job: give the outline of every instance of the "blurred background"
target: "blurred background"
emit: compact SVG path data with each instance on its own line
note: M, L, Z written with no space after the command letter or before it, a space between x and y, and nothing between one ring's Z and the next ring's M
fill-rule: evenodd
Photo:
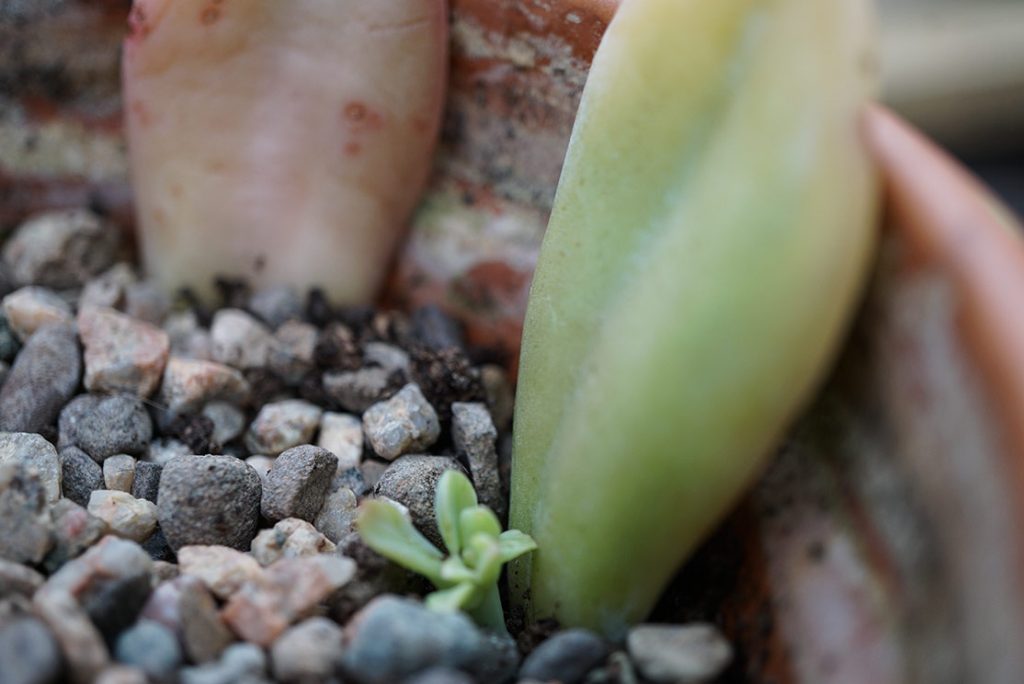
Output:
M882 34L881 57L884 99L966 161L1013 206L1019 215L1024 214L1024 3L1019 0L880 0Z

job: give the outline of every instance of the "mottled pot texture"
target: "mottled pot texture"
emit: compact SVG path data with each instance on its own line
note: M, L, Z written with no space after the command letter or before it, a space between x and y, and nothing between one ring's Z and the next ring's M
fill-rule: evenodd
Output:
M890 203L882 248L865 303L834 372L757 487L678 577L656 613L661 620L708 618L722 626L738 646L729 680L761 682L1016 682L1024 668L1024 536L1024 380L1024 257L1018 242L990 221L977 204L955 202L957 181L926 150L889 145L885 125L870 134L879 149L890 150ZM616 3L612 0L452 0L452 75L444 138L433 181L390 279L386 300L399 306L439 303L466 322L473 341L513 365L530 278L587 67ZM130 205L118 90L118 51L129 3L125 0L14 0L0 4L0 228L7 230L37 208L88 204L115 216L130 230ZM922 186L947 201L914 201Z

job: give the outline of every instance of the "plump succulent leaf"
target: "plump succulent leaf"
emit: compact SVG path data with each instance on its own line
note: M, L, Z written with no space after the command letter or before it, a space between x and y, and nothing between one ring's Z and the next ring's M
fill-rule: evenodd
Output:
M502 533L498 538L501 561L507 563L529 552L536 550L537 546L535 541L528 535L518 530L509 530Z
M452 584L465 583L473 583L477 582L479 578L479 574L465 564L461 557L451 557L442 562L440 575L443 580Z
M461 551L462 545L459 528L460 515L464 510L477 506L478 500L475 490L467 477L458 471L448 469L439 479L435 495L435 513L440 533L450 555L457 556Z
M415 528L410 520L397 506L382 500L368 500L363 503L357 521L357 529L364 542L376 552L402 566L428 578L437 586L443 585L441 574L443 554Z
M470 583L460 583L455 586L433 592L426 597L425 602L430 609L442 612L452 612L471 608L477 592L477 587Z
M459 516L459 532L464 543L476 535L481 534L497 539L501 532L501 524L497 517L489 508L482 506L476 506L462 510Z

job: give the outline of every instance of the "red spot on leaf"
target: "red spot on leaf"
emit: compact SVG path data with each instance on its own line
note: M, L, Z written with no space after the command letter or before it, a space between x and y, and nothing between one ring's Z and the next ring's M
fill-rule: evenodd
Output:
M201 23L206 26L211 26L219 20L221 16L221 12L216 6L209 6L202 11L200 18Z
M142 100L136 99L131 102L130 109L131 113L135 118L138 124L143 127L149 126L152 122L152 116L145 104Z
M343 148L343 152L345 156L354 157L360 155L362 151L362 146L358 142L350 141L345 144Z
M129 14L128 20L130 31L130 38L141 40L147 37L152 30L148 22L148 18L144 8L139 4L135 4Z
M373 110L364 103L357 101L353 101L346 104L342 111L342 117L352 131L358 133L374 131L379 130L383 125L383 119L380 113Z

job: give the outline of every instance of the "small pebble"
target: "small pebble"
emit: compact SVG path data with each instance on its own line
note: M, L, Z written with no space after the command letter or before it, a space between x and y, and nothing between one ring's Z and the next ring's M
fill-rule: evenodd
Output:
M492 364L481 366L480 373L487 405L494 423L498 430L504 432L510 428L514 409L514 393L505 370L500 366Z
M245 429L245 415L239 408L227 402L215 401L205 405L202 410L202 415L210 419L213 423L213 439L217 444L225 445L239 437Z
M566 684L575 684L582 681L589 671L599 666L607 657L609 652L606 643L597 635L589 631L581 629L573 629L557 633L542 643L526 658L519 672L520 679L531 679L544 682L557 681Z
M258 474L264 487L266 486L266 477L274 463L276 458L262 455L255 455L245 459L245 463L252 467Z
M135 667L120 665L114 665L103 670L96 678L94 684L147 684L147 679L145 673L141 670Z
M337 456L326 450L309 444L292 448L278 456L267 474L263 490L261 509L264 517L273 522L287 518L299 518L306 521L313 521L323 505L329 487L337 470Z
M144 461L135 462L135 468L133 482L131 488L131 494L136 498L157 503L160 479L162 474L162 466L157 464ZM108 463L110 459L104 465Z
M323 377L323 388L327 395L346 411L357 413L362 413L376 403L391 396L397 388L392 381L392 373L386 369L378 367L368 367L350 371L334 371L325 373Z
M630 656L640 673L648 680L660 683L699 684L712 681L727 667L732 658L732 647L714 626L703 624L686 625L641 625L631 629L627 638L627 645Z
M148 620L141 620L118 637L114 651L115 659L124 664L136 667L156 682L171 683L177 679L176 672L182 661L182 654L176 635L160 623Z
M280 377L290 386L297 386L314 367L315 350L319 332L313 325L292 319L282 325L274 333L275 343L268 356L268 365L271 371Z
M497 431L485 405L481 403L466 403L454 402L452 406L452 436L457 455L468 463L473 482L481 503L492 509L502 520L506 516L506 507L501 488L496 447Z
M223 546L197 546L184 546L178 550L179 569L183 576L193 576L199 578L212 593L222 599L227 599L247 583L263 584L264 580L263 569L253 555Z
M118 228L87 209L61 209L35 215L20 225L6 242L3 249L3 258L15 282L22 285L41 285L58 289L67 289L80 286L113 263L121 236Z
M81 358L76 334L72 326L62 325L46 326L33 336L18 355L0 392L0 429L9 431L38 432L45 429L55 421L64 405L70 400L78 386L81 374Z
M53 324L66 325L73 323L74 319L71 308L67 302L51 290L35 286L22 288L5 296L0 304L13 332L20 342L24 343L37 331L45 326Z
M51 506L50 513L53 529L54 546L44 560L44 567L49 572L54 572L70 560L76 558L93 545L109 531L107 524L91 514L82 506L68 499L62 499Z
M271 349L275 346L275 341L269 329L255 318L241 309L220 309L215 315L211 327L212 355L214 361L243 370L266 367Z
M366 490L369 491L376 487L377 484L390 465L389 463L377 460L369 459L362 462L359 468Z
M30 598L43 583L45 579L41 574L26 566L12 561L0 560L0 600L16 595L24 596Z
M39 434L12 432L0 432L0 464L18 464L36 473L44 489L46 501L54 502L61 497L62 468L55 447Z
M189 310L181 312L172 313L167 316L163 323L163 329L169 335L171 355L179 358L211 361L212 357L212 342L209 332L201 327L194 311Z
M0 306L0 360L7 362L11 362L21 347L21 345L10 326L10 324Z
M94 684L96 678L109 662L109 654L102 636L87 614L70 593L65 590L55 590L47 591L45 586L33 596L33 604L36 611L46 624L57 641L66 664L65 673L72 684Z
M343 469L339 468L337 472L330 488L332 492L342 488L350 489L355 493L357 497L361 497L373 488L368 486L363 476L362 468L365 463L356 468ZM383 464L386 469L387 464Z
M258 529L262 488L258 474L241 460L228 456L190 456L173 457L163 468L158 497L158 510L159 522L170 546L176 550L183 546L201 544L222 545L241 550L247 550Z
M218 661L193 668L186 668L181 671L181 684L258 684L265 681L267 661L266 656L261 648L252 644L234 644L226 649Z
M0 623L0 682L7 684L56 684L60 679L63 664L59 646L49 629L39 620L34 617L27 616L17 618L5 624Z
M251 555L264 567L281 559L329 553L335 551L335 544L308 522L295 518L287 518L279 522L271 529L262 530L254 539L251 546Z
M438 481L443 473L448 470L463 470L455 460L447 457L414 455L400 457L390 465L379 480L374 491L377 496L384 496L397 502L408 508L412 522L426 537L442 548L443 543L437 528L435 513L435 495Z
M163 467L168 462L175 457L191 455L191 451L188 446L175 439L169 438L160 438L153 441L148 445L144 458L146 461Z
M169 354L169 338L163 330L145 322L110 309L89 307L81 310L78 317L78 327L84 350L85 373L84 384L88 391L113 393L124 392L143 397L151 396L160 383Z
M102 464L103 476L106 489L130 493L133 487L136 470L136 462L134 458L126 454L118 454L105 459Z
M343 538L353 531L355 522L358 512L358 501L354 492L349 487L341 487L328 494L315 520L315 528L331 541L336 544Z
M176 357L172 355L167 363L158 397L171 414L192 413L199 411L208 402L220 400L236 404L244 403L248 398L251 390L249 384L238 370L216 362Z
M342 656L345 675L361 684L387 684L398 681L429 668L441 666L464 671L481 681L505 681L512 678L518 663L518 655L513 641L483 634L463 613L440 613L431 611L417 601L386 595L372 601L347 624L346 631L346 647Z
M158 526L152 535L151 535L142 543L142 547L151 558L156 562L163 562L173 567L176 574L177 572L177 565L171 565L175 562L176 558L174 551L168 543L162 531Z
M325 412L321 418L318 446L332 452L338 459L338 470L345 470L357 467L362 459L363 447L363 431L361 419L353 415L341 413Z
M36 471L28 469L20 463L0 463L0 558L20 563L35 564L42 560L53 545L52 532L52 522L46 504L46 488L40 480Z
M273 675L279 681L285 684L301 684L326 681L334 677L339 666L343 647L343 631L337 624L325 618L315 617L307 620L287 630L273 644L270 651Z
M475 680L469 675L459 670L445 667L434 667L404 680L402 684L475 684ZM524 684L521 680L518 684Z
M302 319L303 310L303 301L294 288L286 285L278 285L260 289L253 293L249 300L248 308L270 326L276 328L289 321Z
M365 434L375 452L384 459L391 460L405 454L421 452L431 446L440 436L440 426L437 415L416 384L409 384L390 399L373 405L363 414L363 423Z
M142 281L130 284L126 290L124 310L131 317L151 324L158 325L164 320L171 307L171 302L163 288L152 281Z
M119 262L98 276L89 280L84 286L78 302L79 311L89 307L102 307L120 309L124 306L126 293L129 286L136 282L137 276L132 266L124 262Z
M399 347L381 342L368 342L364 347L364 360L368 365L381 367L391 372L399 371L407 375L410 371L411 363L409 355Z
M102 467L86 453L77 447L70 446L61 449L59 456L61 467L63 496L82 506L87 506L90 494L94 491L105 487L104 476Z
M442 350L452 348L460 348L464 346L463 336L458 323L451 317L435 305L427 305L416 309L411 316L413 332L419 342L430 348L436 350Z
M137 455L145 452L152 438L153 432L152 421L141 398L128 394L106 395L88 394L77 397L67 405L61 413L59 425L59 443L61 447L78 446L95 460L102 463L106 458L119 454Z
M104 521L113 533L121 537L137 542L142 542L152 534L157 525L157 506L149 501L135 498L125 491L97 490L91 494L87 509L90 514Z
M307 401L291 399L267 404L262 407L246 434L245 443L250 452L275 456L290 448L311 442L317 430L323 410Z
M191 576L182 576L176 579L161 583L155 590L141 613L142 618L157 621L178 634L188 660L199 664L215 661L234 640L233 635L220 618L215 600L198 578Z

